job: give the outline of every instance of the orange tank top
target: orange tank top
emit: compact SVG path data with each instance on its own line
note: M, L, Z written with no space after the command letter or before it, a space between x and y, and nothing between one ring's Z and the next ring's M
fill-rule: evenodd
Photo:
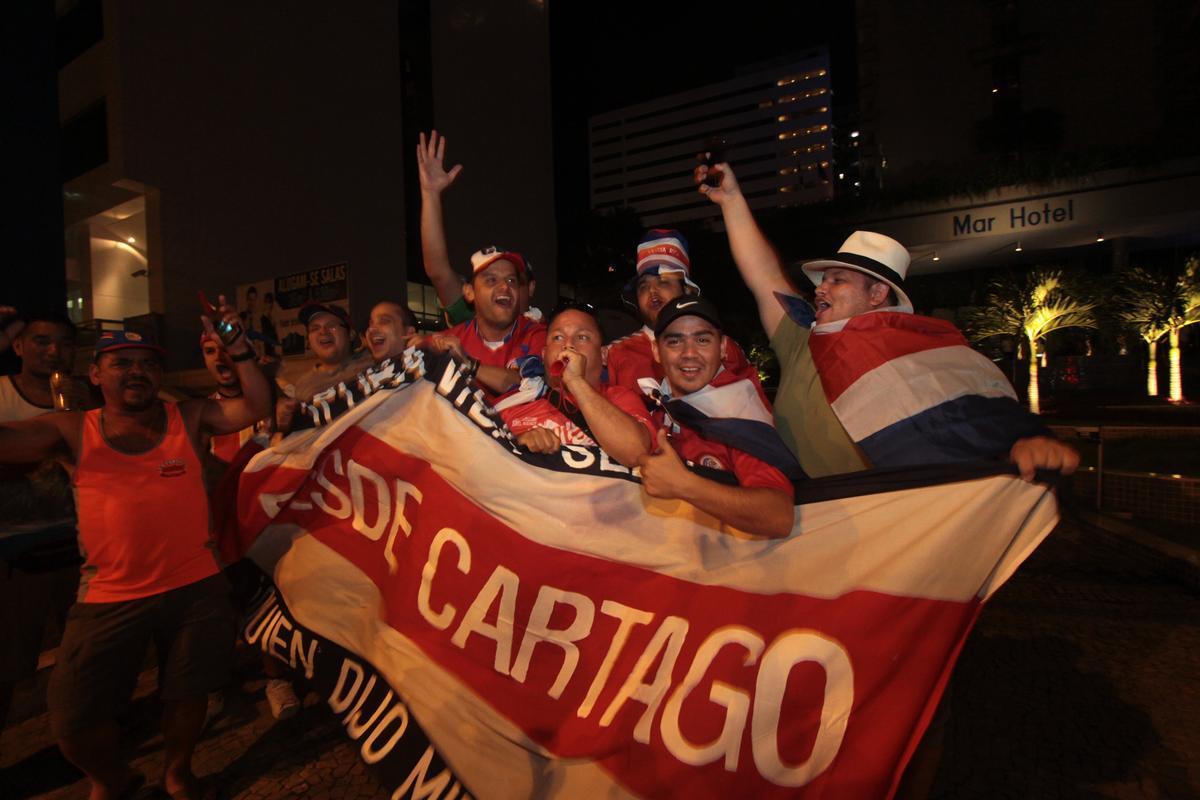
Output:
M84 560L78 600L91 603L123 601L150 596L204 579L220 571L211 545L209 509L199 461L176 403L164 403L167 416L166 433L153 449L132 455L112 448L101 431L101 409L85 412L81 446L73 479L75 491L80 547Z

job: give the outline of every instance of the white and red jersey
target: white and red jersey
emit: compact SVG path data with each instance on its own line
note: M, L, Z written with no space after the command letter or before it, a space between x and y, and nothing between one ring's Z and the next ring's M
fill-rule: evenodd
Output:
M681 458L698 465L734 473L741 487L758 487L774 489L785 492L790 498L795 496L792 484L780 470L755 457L727 445L702 438L698 433L686 426L677 424L673 433L669 432L670 443ZM660 412L655 415L655 419L662 428L663 416Z
M503 409L500 413L511 431L517 436L535 427L542 427L554 431L562 444L572 444L596 447L596 442L582 429L557 405L546 396L531 402ZM603 383L598 389L604 398L642 424L653 439L657 429L640 396L632 390ZM572 403L569 395L564 393L562 403Z
M644 325L639 331L614 341L608 346L606 363L609 383L639 391L638 379L651 378L656 382L661 382L664 376L661 364L655 361L651 351L655 344L654 332ZM746 378L752 381L767 408L771 407L761 386L756 367L748 361L741 347L732 338L726 338L727 344L722 355L722 366L737 379Z
M540 356L546 344L547 326L522 314L515 321L508 334L501 341L491 341L484 339L474 318L449 328L447 333L458 338L465 352L483 365L499 367L503 369L513 368L517 359L531 355ZM498 395L482 386L488 400L494 401Z

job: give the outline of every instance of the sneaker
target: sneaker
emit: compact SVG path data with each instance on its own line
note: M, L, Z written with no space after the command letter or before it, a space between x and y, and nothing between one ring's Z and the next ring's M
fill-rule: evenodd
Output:
M295 715L300 710L300 702L296 695L290 682L282 679L269 679L266 685L265 692L273 717L277 720L285 720Z

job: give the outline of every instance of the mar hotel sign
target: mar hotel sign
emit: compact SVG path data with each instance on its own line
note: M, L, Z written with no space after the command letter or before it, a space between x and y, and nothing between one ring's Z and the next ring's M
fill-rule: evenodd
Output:
M997 211L986 209L968 211L952 215L952 237L956 239L974 234L1007 233L1020 233L1048 228L1064 223L1073 223L1075 219L1075 197L1069 196L1053 201L1025 202L1004 207Z
M990 239L1016 243L1023 239L1042 247L1068 247L1093 241L1101 230L1110 236L1132 235L1136 231L1191 235L1200 225L1200 211L1194 198L1200 196L1200 159L1195 171L1184 174L1112 175L1107 186L1094 178L1069 188L1045 191L1047 187L1029 186L1008 187L978 199L985 202L963 202L962 195L944 202L920 203L884 211L881 217L858 219L856 225L892 236L913 251L930 251L953 244L965 245L958 253L971 259L989 253Z

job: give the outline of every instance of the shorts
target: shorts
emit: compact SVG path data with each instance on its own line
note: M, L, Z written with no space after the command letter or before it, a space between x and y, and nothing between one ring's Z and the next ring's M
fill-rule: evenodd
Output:
M0 683L9 683L29 678L36 673L39 656L44 643L54 646L45 640L46 624L52 622L58 635L63 631L68 610L75 599L79 578L78 563L69 563L44 570L27 569L19 563L0 562L0 643Z
M59 738L115 719L132 695L150 643L154 642L158 655L160 696L165 703L199 698L228 684L236 629L227 580L219 574L166 592L135 600L106 603L76 603L71 610L47 693L53 732Z

